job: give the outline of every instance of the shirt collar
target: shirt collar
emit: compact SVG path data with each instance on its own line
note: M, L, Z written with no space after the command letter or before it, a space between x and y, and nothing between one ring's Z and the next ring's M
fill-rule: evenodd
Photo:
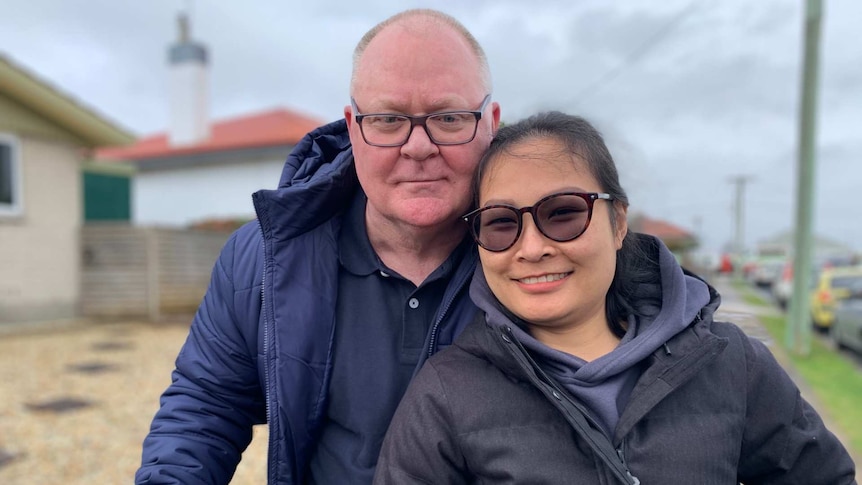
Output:
M357 276L366 276L376 272L393 275L394 271L390 270L379 258L375 252L368 238L365 215L367 197L361 188L354 197L344 217L338 242L340 263L345 270ZM430 282L448 276L461 261L464 255L473 249L474 245L470 237L465 235L464 239L441 265L425 281Z
M377 271L385 271L385 267L374 251L367 234L365 216L367 197L361 188L356 193L344 217L338 242L339 250L339 259L342 266L351 273L358 276L363 276L371 274Z

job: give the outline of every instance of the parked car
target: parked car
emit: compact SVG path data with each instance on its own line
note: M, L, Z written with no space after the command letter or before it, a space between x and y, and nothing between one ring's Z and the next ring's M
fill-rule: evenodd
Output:
M771 286L771 291L774 301L782 310L786 310L793 292L794 270L792 259L785 262L781 272L776 277ZM813 263L812 270L810 276L810 281L806 288L812 289L818 284L821 271L831 268L854 266L856 259L852 254L847 256L834 256L819 258Z
M862 284L862 267L854 266L850 267L837 267L821 270L817 285L811 293L811 310L812 322L815 328L822 331L828 331L835 318L834 312L838 302L850 295L850 289Z
M830 333L830 338L836 348L850 348L862 354L862 279L859 284L854 284L850 290L849 295L836 306L835 313L835 318Z
M786 262L784 258L777 259L773 258L757 260L751 272L750 277L751 282L755 285L762 288L770 288L773 282L783 269Z
M781 271L772 283L771 289L772 295L777 305L783 310L787 309L788 303L793 291L793 281L794 275L792 262L789 261L784 264Z

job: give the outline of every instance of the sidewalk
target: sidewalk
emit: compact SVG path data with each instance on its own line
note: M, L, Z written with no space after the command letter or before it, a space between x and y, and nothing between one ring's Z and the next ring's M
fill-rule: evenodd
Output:
M749 335L762 341L775 353L781 353L784 349L775 343L758 318L765 315L780 315L779 310L771 306L752 305L745 302L733 286L729 277L719 276L708 282L721 294L721 304L716 313L716 320L721 320L731 322L739 326ZM786 357L786 353L782 356L776 355L776 358ZM782 365L789 361L781 361Z

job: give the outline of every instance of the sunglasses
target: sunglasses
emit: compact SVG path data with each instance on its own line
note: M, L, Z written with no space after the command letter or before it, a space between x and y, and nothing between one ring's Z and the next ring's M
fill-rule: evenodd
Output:
M566 242L576 239L586 231L590 223L595 199L614 200L608 193L590 193L566 192L553 194L543 198L530 207L517 208L507 205L491 205L477 209L462 217L468 223L472 236L479 246L491 252L502 252L512 247L521 236L523 225L523 214L530 213L537 228L545 237L558 242Z

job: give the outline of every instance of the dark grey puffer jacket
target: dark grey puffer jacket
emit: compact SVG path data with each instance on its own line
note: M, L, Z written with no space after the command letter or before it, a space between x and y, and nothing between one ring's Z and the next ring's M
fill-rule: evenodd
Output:
M641 484L853 484L855 472L851 458L762 343L749 338L734 324L713 321L712 314L720 298L711 288L711 301L688 327L643 361L644 368L621 415L611 444ZM536 370L511 332L488 324L481 317L466 329L453 346L430 359L412 382L392 422L378 462L375 484L543 483L578 484L612 484L623 483L568 422L562 403L569 399L536 378Z

